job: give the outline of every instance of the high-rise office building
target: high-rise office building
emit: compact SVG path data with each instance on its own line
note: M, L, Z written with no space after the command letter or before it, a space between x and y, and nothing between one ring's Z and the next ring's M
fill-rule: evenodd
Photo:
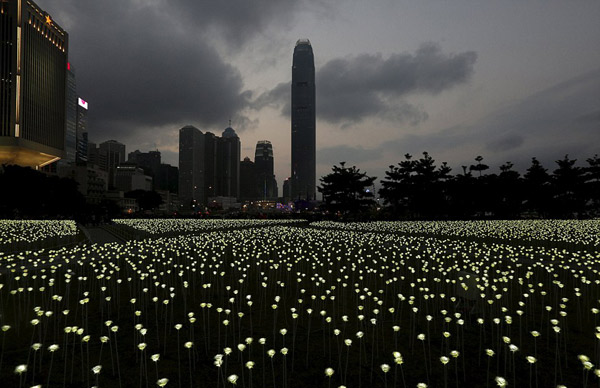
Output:
M255 163L251 161L249 157L245 157L243 161L240 162L240 201L246 201L255 200L260 198L258 179L256 172L256 167Z
M109 140L99 144L98 151L100 158L100 168L103 170L108 172L108 180L109 189L115 187L115 179L116 168L125 161L126 145L114 140Z
M204 168L203 172L204 176L204 194L203 198L208 202L208 198L216 197L218 191L217 187L218 185L217 180L218 174L217 170L218 164L217 158L218 150L218 144L219 138L211 132L206 132L204 135Z
M255 169L257 177L258 192L260 193L258 199L272 199L277 197L278 193L277 183L275 179L274 170L274 165L273 148L271 142L266 140L262 140L257 142L255 150Z
M128 154L127 163L135 165L142 168L144 170L145 174L151 176L153 179L154 188L158 189L161 161L161 152L157 150L155 151L143 152L136 150Z
M292 152L291 161L292 199L314 200L316 195L316 120L315 105L316 101L315 86L315 77L314 56L309 39L299 39L296 44L293 55L291 97L291 146Z
M76 133L76 162L79 164L86 164L88 160L88 137L87 122L88 102L79 97L77 99L77 110Z
M218 141L217 152L217 196L239 198L239 169L241 148L241 144L238 136L233 128L229 127L223 131L222 136Z
M160 165L158 181L158 185L154 185L158 190L167 191L174 194L178 194L179 180L179 171L178 167L163 163Z
M40 167L64 157L65 151L68 39L68 34L54 21L50 15L39 7L31 0L1 0L0 5L0 92L0 163L15 164L34 167Z
M109 140L99 144L98 148L100 154L105 156L105 164L100 166L108 171L115 168L119 165L125 161L126 146L123 144L115 140Z
M63 165L71 163L76 163L80 165L85 165L88 160L88 142L87 117L88 103L77 95L75 69L71 63L67 63L67 81L66 104L65 150L65 156L61 159L60 164Z
M198 129L192 126L186 126L180 130L179 153L179 198L183 212L200 210L208 204L209 198L226 197L235 202L239 197L240 157L240 151L241 147L239 138L231 127L227 127L220 138L209 132L203 133Z
M77 144L77 103L76 80L74 68L69 62L67 65L67 83L66 106L66 118L65 141L65 157L60 161L61 165L72 164L76 162Z
M103 171L106 171L106 155L100 154L100 149L96 144L92 142L88 142L88 148L87 152L88 164L90 166L96 166Z
M180 203L184 212L195 211L205 203L205 199L204 176L203 172L204 168L204 136L200 130L193 126L189 125L180 129L179 134L179 195Z

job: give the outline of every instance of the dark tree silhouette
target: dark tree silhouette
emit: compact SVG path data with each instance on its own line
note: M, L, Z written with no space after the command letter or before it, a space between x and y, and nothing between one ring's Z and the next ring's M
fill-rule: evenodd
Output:
M445 183L448 179L451 168L445 163L437 169L434 160L427 152L423 152L423 157L416 162L414 167L415 173L413 180L414 182L414 195L413 202L417 217L429 219L436 218L445 211L446 205L446 192Z
M463 173L455 176L448 180L446 184L449 198L449 203L448 217L455 219L467 219L472 218L475 211L475 204L476 200L475 191L475 185L476 181L466 166L462 166Z
M391 206L391 210L394 217L405 216L408 214L408 209L412 207L412 201L414 196L413 185L413 174L415 170L415 161L411 160L413 156L407 153L405 155L405 160L398 163L398 166L391 165L386 173L386 179L381 181L382 187L379 191L380 197L384 199L384 203Z
M350 216L355 216L368 210L370 206L374 205L372 189L370 190L376 177L369 177L354 166L349 168L345 167L345 162L341 162L339 166L334 165L332 169L333 172L320 178L321 184L317 190L323 194L326 209L334 213L338 213L345 217Z
M524 206L525 210L543 218L548 216L552 205L552 195L550 182L551 178L547 171L537 159L533 156L531 165L526 171L524 175L524 197L525 201Z
M483 158L482 156L477 156L475 159L476 162L477 160L477 165L472 165L469 167L470 171L478 171L479 173L479 177L483 176L482 175L482 171L489 169L489 166L485 164L483 164L480 162L484 159Z
M85 212L85 198L77 189L77 183L72 179L49 176L28 167L23 167L12 165L0 166L0 205L0 216L10 218L51 218L64 217L73 218Z
M554 217L560 218L583 217L591 217L600 215L600 157L596 155L586 160L589 166L579 167L568 156L556 161L558 167L551 176L535 157L523 177L514 168L513 163L509 161L501 165L499 174L481 174L490 167L482 163L483 157L476 157L477 165L462 166L462 174L450 175L451 168L444 162L438 169L433 159L427 152L423 152L423 157L415 161L410 154L405 154L405 159L396 165L389 166L385 179L381 180L382 187L379 193L386 207L379 217L399 219L473 219L484 218L509 219L535 217L543 218ZM476 178L471 175L474 170L480 172Z
M515 218L519 216L521 212L523 199L522 184L519 173L513 169L513 163L509 161L502 165L500 167L501 172L496 180L496 184L494 189L496 201L494 208L495 216L501 218Z
M585 199L583 189L584 179L584 170L580 167L575 166L576 159L569 159L568 154L562 159L556 161L558 168L554 170L552 183L554 195L553 215L560 217L571 217L576 215L581 216L585 211Z
M489 169L488 165L482 163L483 157L478 155L475 159L478 165L471 165L469 168L470 171L479 171L479 176L472 182L474 216L478 218L488 217L493 213L494 209L493 203L497 201L497 194L494 190L495 183L497 176L493 174L491 175L482 175L482 172Z
M396 166L389 166L385 179L381 181L382 187L379 191L379 195L384 199L384 203L390 205L393 218L414 218L425 219L438 218L447 212L449 204L448 187L447 183L450 178L451 169L445 161L439 168L435 166L435 161L427 152L423 152L423 157L418 160L413 160L410 154L405 154L405 159Z
M600 216L600 158L597 153L594 157L587 159L588 167L584 168L584 190L585 196L588 201L588 211L591 216Z

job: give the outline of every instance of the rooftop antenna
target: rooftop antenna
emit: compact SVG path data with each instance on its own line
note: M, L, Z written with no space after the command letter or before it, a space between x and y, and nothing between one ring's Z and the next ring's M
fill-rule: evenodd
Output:
M231 119L229 119L229 127L231 127Z

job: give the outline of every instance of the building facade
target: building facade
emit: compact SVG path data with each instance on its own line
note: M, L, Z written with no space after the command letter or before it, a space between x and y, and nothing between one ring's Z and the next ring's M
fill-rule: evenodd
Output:
M209 197L210 198L217 196L217 191L218 182L217 184L218 170L217 172L218 163L217 159L218 151L219 138L211 132L206 132L204 135L204 168L203 172L204 176L204 194L205 204Z
M101 169L108 172L109 178L109 190L115 186L114 179L117 166L125 162L126 146L118 141L113 140L109 140L99 144L98 148L99 160Z
M2 0L0 4L0 90L0 163L13 164L38 168L65 157L65 143L67 84L68 35L49 15L31 0Z
M106 166L106 156L100 154L99 148L96 144L92 142L88 142L88 151L87 149L88 165L94 165L100 168L104 169L103 165Z
M158 189L160 176L161 154L158 150L154 151L144 152L137 150L130 153L129 152L127 162L129 164L133 164L143 169L145 173L153 178L153 183L154 189Z
M235 199L239 198L239 169L241 149L241 145L240 140L233 128L229 127L223 131L222 136L218 141L217 156L217 188L215 196L230 197Z
M258 191L259 195L258 199L264 200L277 198L278 194L278 188L274 173L274 163L273 148L271 142L267 140L261 140L263 141L258 141L255 150L255 160L254 160L257 178Z
M179 171L178 167L163 163L160 166L158 182L155 186L158 190L167 191L171 193L178 194L179 176Z
M198 129L192 126L186 126L180 130L179 153L179 201L183 212L201 210L208 205L209 199L220 197L230 198L234 203L239 198L240 160L240 154L241 146L239 138L231 127L227 127L220 138L209 132L203 133Z
M200 130L193 126L189 125L180 129L179 134L179 200L183 212L197 211L200 206L206 202L204 183L204 136Z
M291 97L291 163L292 199L314 200L316 196L316 113L315 108L316 98L314 57L312 47L308 39L299 39L296 44L293 55Z
M115 185L116 189L125 192L137 190L152 191L152 177L146 174L142 168L130 165L119 165L115 171Z
M258 180L256 172L256 167L255 163L251 161L249 157L245 157L243 161L240 162L240 201L251 201L255 200L260 197L260 194Z
M76 80L74 68L69 62L67 65L67 83L66 106L66 117L65 140L65 155L63 159L61 159L60 164L74 164L76 160L77 146L77 101Z
M88 131L87 126L88 106L88 102L84 100L79 96L77 99L77 110L76 133L76 162L79 164L86 164L88 160Z

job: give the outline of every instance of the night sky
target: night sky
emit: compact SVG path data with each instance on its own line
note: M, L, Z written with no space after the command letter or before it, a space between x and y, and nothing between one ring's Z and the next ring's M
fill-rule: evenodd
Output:
M426 150L440 163L446 160L457 174L479 154L495 173L502 162L511 161L523 172L534 155L552 172L555 160L568 154L581 164L600 150L600 1L585 1L415 1L375 0L371 1L193 0L36 0L70 34L69 58L75 69L79 95L89 102L89 131L91 141L119 140L127 145L127 151L160 149L164 162L178 165L178 130L187 123L220 136L230 119L242 142L242 156L253 157L257 140L270 140L274 145L275 171L280 188L290 172L290 88L292 53L297 38L309 38L315 54L317 99L317 177L330 172L332 164L344 161L382 179L388 166L402 160L405 152L418 156Z

